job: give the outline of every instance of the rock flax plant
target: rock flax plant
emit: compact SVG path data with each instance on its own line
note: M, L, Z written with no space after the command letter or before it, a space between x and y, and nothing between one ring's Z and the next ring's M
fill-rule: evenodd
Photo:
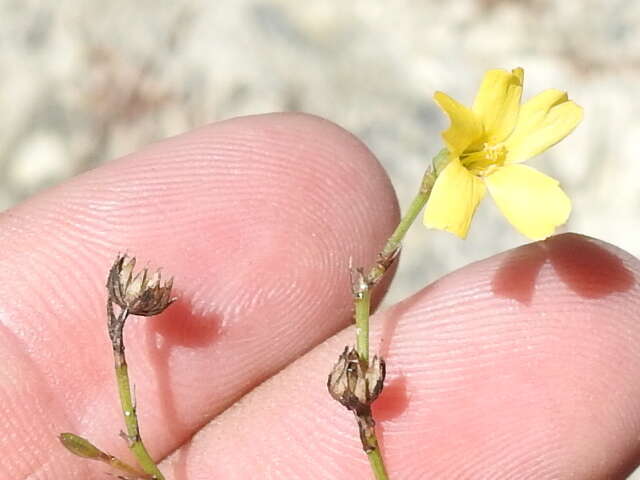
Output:
M151 317L160 314L176 299L171 296L173 278L163 283L159 271L152 274L146 269L134 273L136 258L125 255L118 255L108 274L107 285L108 296L106 309L108 332L112 345L115 373L126 432L122 435L139 464L141 470L122 461L111 455L101 451L87 440L72 433L62 433L59 437L63 445L70 451L76 455L103 462L127 475L118 477L125 479L143 479L164 480L164 477L144 445L141 435L126 362L123 331L127 318L131 315Z
M377 356L370 359L369 346L369 323L371 291L384 275L397 256L406 233L424 207L423 224L428 227L445 230L465 239L478 204L488 191L507 220L521 233L532 240L545 239L569 218L571 202L555 180L521 163L549 148L567 136L582 119L582 108L569 100L566 93L553 89L546 90L521 105L524 75L522 67L510 71L498 69L487 71L471 108L465 106L444 93L436 92L433 98L452 123L442 134L444 147L434 158L424 174L417 193L395 230L389 238L370 271L359 268L352 271L352 286L356 332L355 348L346 347L329 375L327 386L332 397L355 414L363 450L368 457L375 480L387 480L389 475L385 466L376 432L371 406L384 388L385 360Z
M383 358L370 354L369 339L371 292L398 258L403 237L424 208L423 223L427 227L445 230L465 239L479 202L488 192L508 221L524 236L536 240L546 238L568 219L572 205L557 181L522 163L549 148L567 136L582 120L582 109L559 90L549 89L521 104L524 75L522 68L509 71L496 69L487 72L471 107L467 107L442 92L435 92L434 99L450 120L450 127L442 133L444 146L428 165L412 202L370 268L351 268L351 282L356 336L354 346L346 346L328 377L327 386L331 396L354 414L363 450L369 460L373 476L377 480L389 479L376 431L372 405L382 392L387 366ZM68 450L79 456L103 462L121 473L119 479L165 479L143 443L132 394L125 354L123 331L129 315L148 316L158 315L173 303L171 279L163 283L159 272L151 274L147 269L135 272L136 259L125 255L118 255L108 274L107 327L112 346L116 378L126 431L123 435L139 466L132 466L101 450L85 439L72 433L62 433L59 439Z

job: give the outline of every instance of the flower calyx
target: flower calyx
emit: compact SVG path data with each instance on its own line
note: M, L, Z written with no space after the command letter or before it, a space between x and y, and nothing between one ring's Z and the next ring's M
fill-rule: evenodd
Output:
M382 391L386 372L384 360L380 357L374 356L369 365L359 355L354 347L345 347L328 378L327 387L332 397L349 410L360 416L370 411L370 406Z
M108 276L107 284L110 300L133 315L148 316L154 316L165 310L175 299L171 294L173 277L163 283L161 277L160 270L150 275L146 268L134 274L134 269L136 261L135 257L130 257L126 255L119 255L112 266Z

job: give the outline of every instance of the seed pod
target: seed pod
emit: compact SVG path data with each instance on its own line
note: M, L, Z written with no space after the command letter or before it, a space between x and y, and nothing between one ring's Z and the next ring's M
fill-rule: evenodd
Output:
M129 257L125 255L119 255L111 268L108 276L107 287L111 300L122 308L128 310L131 315L150 316L157 315L167 308L175 299L170 296L173 282L173 277L162 284L160 272L149 275L148 268L133 274L136 261L135 257Z
M382 390L385 376L385 363L382 358L374 356L369 366L360 357L354 348L346 347L343 351L329 376L327 386L332 397L348 409L358 414L368 410L371 404L378 396Z

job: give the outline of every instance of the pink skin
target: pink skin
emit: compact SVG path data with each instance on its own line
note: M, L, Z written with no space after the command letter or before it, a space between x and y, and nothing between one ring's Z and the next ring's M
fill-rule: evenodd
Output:
M156 459L171 455L161 466L170 480L274 478L295 479L368 479L368 464L359 447L353 418L326 394L325 378L340 350L354 339L350 323L350 303L346 266L351 255L356 265L370 263L399 218L395 198L384 172L368 150L348 133L318 118L289 114L242 118L214 125L168 140L83 175L0 215L0 453L0 479L107 479L105 466L74 457L61 448L55 436L64 430L81 434L111 453L130 458L118 433L122 426L105 326L105 274L116 253L126 251L174 276L179 301L158 319L132 318L124 333L138 401L143 436ZM638 320L640 262L614 247L575 235L564 235L516 249L461 269L376 317L377 340L373 342L390 363L387 386L375 409L382 445L393 479L623 478L639 459L640 395L640 324Z

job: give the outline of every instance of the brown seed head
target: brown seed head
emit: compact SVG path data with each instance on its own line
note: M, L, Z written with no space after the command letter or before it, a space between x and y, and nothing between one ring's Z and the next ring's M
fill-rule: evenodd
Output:
M374 356L369 366L360 357L354 348L346 347L343 351L329 376L327 386L332 397L348 409L353 411L357 414L364 412L378 396L382 390L385 376L385 361L381 358Z
M157 315L167 308L175 299L171 297L173 277L163 284L159 270L150 275L148 269L144 269L134 274L134 269L136 261L135 257L129 257L125 255L119 255L110 270L107 283L107 287L111 300L122 308L128 310L132 315L149 316Z

